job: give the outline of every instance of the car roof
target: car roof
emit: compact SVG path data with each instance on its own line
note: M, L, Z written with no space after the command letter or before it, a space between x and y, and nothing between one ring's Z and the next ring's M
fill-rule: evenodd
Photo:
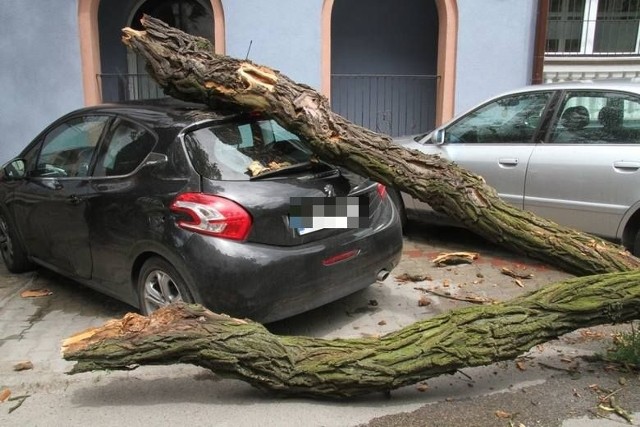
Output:
M520 87L510 90L482 99L482 101L456 114L440 126L447 126L480 107L505 96L533 92L547 91L552 90L556 91L561 90L573 90L577 89L584 90L595 90L624 91L640 95L640 80L635 79L616 79L584 80L561 82L545 83Z
M574 89L587 90L591 89L598 90L603 90L626 91L640 94L640 80L632 79L603 79L601 80L586 80L546 83L542 84L525 86L502 93L500 96L522 92L552 90L569 90Z
M233 111L229 109L214 110L204 104L190 103L167 97L158 99L119 102L115 103L107 103L83 108L70 113L74 115L88 113L97 114L101 113L118 115L129 118L153 128L183 128L192 124L205 121L219 121L228 119L238 115L238 111Z

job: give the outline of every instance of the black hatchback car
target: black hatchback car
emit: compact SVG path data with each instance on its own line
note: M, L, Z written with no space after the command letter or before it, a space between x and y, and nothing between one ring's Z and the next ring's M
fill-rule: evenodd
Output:
M296 136L267 117L252 114L224 113L170 99L96 106L74 111L51 124L14 160L4 166L0 183L0 247L5 264L11 272L22 272L38 264L139 308L145 314L174 301L198 302L217 312L268 322L292 316L335 300L366 287L385 276L399 261L402 243L399 217L382 185L315 159Z

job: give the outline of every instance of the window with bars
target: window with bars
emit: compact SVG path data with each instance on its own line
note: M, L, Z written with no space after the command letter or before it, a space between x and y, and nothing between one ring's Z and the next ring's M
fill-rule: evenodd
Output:
M546 45L546 55L640 55L639 45L640 35L640 0L551 0L549 8Z

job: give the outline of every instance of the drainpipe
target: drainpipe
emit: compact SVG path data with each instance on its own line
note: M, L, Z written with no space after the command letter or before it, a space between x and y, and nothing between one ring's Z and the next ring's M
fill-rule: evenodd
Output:
M539 0L538 3L535 40L532 76L532 84L539 84L543 83L544 57L545 53L549 7L549 0Z

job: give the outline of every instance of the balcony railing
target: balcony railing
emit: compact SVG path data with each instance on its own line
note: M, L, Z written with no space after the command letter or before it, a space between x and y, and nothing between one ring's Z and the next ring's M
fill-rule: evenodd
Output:
M435 122L435 112L436 96L438 77L431 75L380 75L358 74L334 74L331 78L331 102L333 111L355 123L375 131L393 136L405 135L423 132L433 129Z

